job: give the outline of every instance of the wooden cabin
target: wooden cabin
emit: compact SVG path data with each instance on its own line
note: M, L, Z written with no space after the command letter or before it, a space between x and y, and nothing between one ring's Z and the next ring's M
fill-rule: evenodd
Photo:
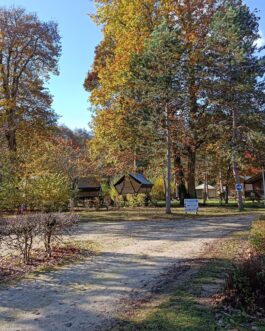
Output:
M259 173L251 177L245 181L245 196L248 197L252 197L253 195L253 194L257 197L261 198L264 197L263 179L262 172Z
M88 177L84 178L79 178L77 181L77 196L79 200L92 200L99 197L101 194L101 187L100 182L95 178L91 177Z
M141 174L134 174L130 173L132 174L122 176L114 185L115 188L119 194L119 195L134 194L142 193L144 194L148 194L151 192L153 185L150 181Z

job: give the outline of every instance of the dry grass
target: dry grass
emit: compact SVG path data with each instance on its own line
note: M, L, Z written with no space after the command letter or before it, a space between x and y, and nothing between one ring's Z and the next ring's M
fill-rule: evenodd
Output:
M212 206L214 207L200 207L199 212L197 215L189 213L185 215L184 208L172 208L172 214L169 215L165 214L165 209L163 208L142 207L134 208L127 208L113 209L108 211L104 210L97 211L93 210L88 210L78 211L80 216L80 220L84 222L101 221L139 221L162 220L173 220L189 218L214 217L231 216L252 214L256 214L258 215L264 213L264 209L260 208L252 208L250 207L241 212L240 213L236 207Z

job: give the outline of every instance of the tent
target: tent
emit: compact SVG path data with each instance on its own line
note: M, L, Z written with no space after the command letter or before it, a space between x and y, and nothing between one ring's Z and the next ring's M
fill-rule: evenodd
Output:
M217 198L217 195L216 188L210 185L208 185L208 198ZM203 197L203 193L205 188L204 186L206 185L202 184L196 187L197 198L202 199Z
M147 194L151 192L153 185L152 183L141 174L132 174L132 173L128 175L123 175L114 185L115 188L119 194L120 195L132 194L143 193Z

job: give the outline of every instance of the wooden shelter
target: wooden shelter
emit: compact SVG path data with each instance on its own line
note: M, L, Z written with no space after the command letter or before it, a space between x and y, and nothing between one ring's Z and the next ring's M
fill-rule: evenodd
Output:
M245 195L246 197L250 197L254 195L259 198L264 197L263 179L262 172L259 173L251 177L245 181Z
M96 178L91 177L87 177L85 178L79 178L77 181L77 196L79 200L87 200L96 198L100 196L101 194L101 186L99 182Z
M130 173L132 174L127 175L123 175L114 185L115 188L119 194L119 195L134 194L142 193L144 194L148 194L152 191L153 184L141 174L140 173L134 174Z

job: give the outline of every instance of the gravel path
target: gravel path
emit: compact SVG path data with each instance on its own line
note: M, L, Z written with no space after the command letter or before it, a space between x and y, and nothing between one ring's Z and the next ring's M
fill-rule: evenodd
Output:
M102 330L121 309L126 308L124 302L135 295L140 298L148 294L170 268L185 264L188 260L200 257L207 248L207 244L232 232L247 229L254 217L248 216L239 216L235 217L198 219L177 221L121 222L100 222L80 225L76 237L80 239L90 239L100 243L103 249L99 256L91 257L80 263L41 275L36 278L24 280L15 285L0 291L0 330L23 331L27 330L42 331L85 330L89 331Z

